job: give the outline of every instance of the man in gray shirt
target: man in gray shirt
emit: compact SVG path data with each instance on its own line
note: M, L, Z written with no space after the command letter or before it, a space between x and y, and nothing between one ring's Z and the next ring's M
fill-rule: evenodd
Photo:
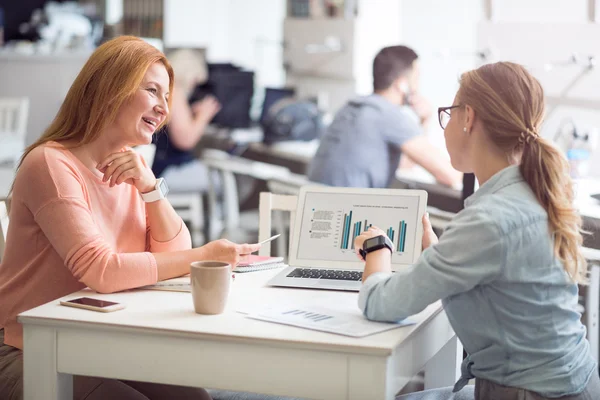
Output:
M417 54L410 48L403 46L391 46L381 50L375 58L373 64L374 93L368 96L360 97L350 101L338 111L333 121L321 139L319 148L308 169L309 180L332 186L378 188L388 187L393 179L403 153L434 175L438 182L451 186L461 181L462 175L452 168L449 161L422 134L422 126L429 118L431 109L425 100L417 94L418 73Z

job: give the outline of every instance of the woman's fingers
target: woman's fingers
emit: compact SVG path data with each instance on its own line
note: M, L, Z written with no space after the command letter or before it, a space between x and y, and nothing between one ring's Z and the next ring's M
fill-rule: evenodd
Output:
M245 243L247 244L239 244L237 250L238 254L243 255L248 255L252 253L256 252L260 250L261 246L260 244L249 244Z
M126 151L122 152L112 153L101 162L97 165L97 169L102 170L108 166L116 160L125 157L131 157L133 152L134 151Z
M132 161L131 155L126 155L115 158L108 164L104 165L104 163L99 164L104 166L98 169L104 173L103 180L104 182L109 181L111 177L120 166L129 162Z

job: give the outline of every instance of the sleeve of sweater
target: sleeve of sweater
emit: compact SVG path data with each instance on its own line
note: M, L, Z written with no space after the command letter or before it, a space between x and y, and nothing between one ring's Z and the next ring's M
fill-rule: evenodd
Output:
M148 218L147 221L146 241L147 245L147 250L153 253L167 252L185 250L191 249L192 245L191 236L188 229L182 219L181 221L181 225L179 230L175 237L165 242L156 241L152 236L152 231L151 227L148 223Z
M24 175L19 186L15 186L15 193L18 191L22 200L31 212L40 229L76 279L97 292L109 293L155 283L157 279L157 267L155 259L150 252L127 253L118 253L114 251L99 230L88 202L88 192L84 181L74 164L62 151L44 146L40 146L30 153L23 163L19 172ZM119 217L116 211L115 218Z
M181 223L179 232L170 240L163 242L155 240L152 235L152 229L146 212L146 250L155 253L175 251L186 250L191 249L192 245L191 236L189 230L181 218L180 220ZM143 164L147 167L147 165L144 159L142 159Z
M506 258L506 245L497 226L484 211L465 209L456 216L440 238L439 243L425 250L415 265L407 270L394 273L376 273L369 276L364 283L359 294L359 307L368 319L379 321L398 321L422 311L430 304L458 293L466 292L478 285L494 281L503 271Z

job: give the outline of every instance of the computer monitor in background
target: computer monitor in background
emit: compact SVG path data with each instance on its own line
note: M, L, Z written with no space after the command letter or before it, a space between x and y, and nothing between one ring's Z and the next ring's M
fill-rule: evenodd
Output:
M259 122L262 124L267 116L270 108L277 102L282 99L296 96L295 95L295 89L291 88L265 88L265 91L263 104Z
M212 119L211 123L222 127L233 128L246 128L251 126L250 109L254 91L254 72L243 69L243 68L230 63L208 63L208 78L207 82L197 86L192 93L189 100L191 102L198 101L208 95L212 95L218 100L221 105L221 109Z

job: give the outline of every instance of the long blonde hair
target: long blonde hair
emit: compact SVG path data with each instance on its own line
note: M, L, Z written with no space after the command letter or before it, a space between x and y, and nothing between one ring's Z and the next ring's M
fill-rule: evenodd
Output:
M208 68L205 60L202 54L199 50L189 49L179 49L168 53L167 56L176 76L175 87L179 90L183 90L186 98L190 96L195 84L201 84L206 82L208 78Z
M481 120L491 141L512 160L520 160L519 164L520 172L535 194L538 200L547 212L550 232L554 241L554 253L562 261L565 270L572 280L579 283L586 283L587 263L580 249L583 242L581 217L573 205L574 195L573 184L569 174L569 165L563 153L538 134L544 115L544 94L541 85L523 66L508 61L485 65L462 75L457 97L460 104L472 106L477 118Z
M143 40L132 36L120 36L105 43L96 49L87 61L71 86L54 120L39 139L25 150L18 167L31 151L41 145L50 141L75 141L79 146L96 140L106 127L114 121L120 108L138 89L148 68L156 62L160 62L165 66L170 80L168 91L172 91L174 77L172 68L163 53ZM156 129L161 128L166 121Z

